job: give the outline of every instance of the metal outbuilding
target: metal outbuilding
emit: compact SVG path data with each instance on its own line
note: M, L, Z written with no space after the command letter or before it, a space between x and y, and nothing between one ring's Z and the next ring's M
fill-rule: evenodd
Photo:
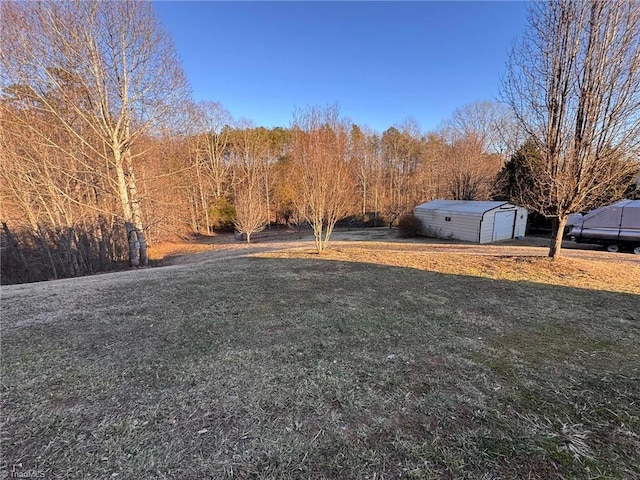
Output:
M419 221L421 225L421 233L426 236L455 239L479 243L489 243L508 239L524 237L527 223L528 212L525 208L503 201L475 201L435 200L417 206L414 210L414 215Z

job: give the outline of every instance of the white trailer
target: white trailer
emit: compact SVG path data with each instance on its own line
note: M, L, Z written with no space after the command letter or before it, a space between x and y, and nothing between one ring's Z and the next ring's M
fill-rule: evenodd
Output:
M479 243L489 243L509 239L525 237L528 213L525 208L503 201L473 201L435 200L417 206L414 210L414 215L419 221L421 226L420 233L426 236L455 239Z

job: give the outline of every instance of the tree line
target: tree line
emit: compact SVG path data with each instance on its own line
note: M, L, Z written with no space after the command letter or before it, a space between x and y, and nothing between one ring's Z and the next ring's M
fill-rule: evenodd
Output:
M207 234L232 227L250 241L251 235L270 225L312 226L318 252L324 251L337 221L348 218L370 225L391 225L420 203L433 199L487 200L498 197L513 200L555 220L560 232L568 214L620 196L638 172L638 82L638 12L619 3L561 2L533 5L528 35L514 52L504 87L506 103L480 102L462 107L435 132L424 132L410 119L379 133L340 117L338 105L306 108L293 113L290 126L267 129L233 117L217 102L194 103L170 37L155 18L150 2L41 1L0 3L2 28L0 122L2 201L2 279L3 283L66 277L108 270L122 262L137 266L148 265L148 245L182 235ZM559 66L573 62L558 85L524 75L546 68L555 80ZM565 42L567 31L573 32L573 50L565 52L552 42ZM592 25L610 23L619 28L609 36Z

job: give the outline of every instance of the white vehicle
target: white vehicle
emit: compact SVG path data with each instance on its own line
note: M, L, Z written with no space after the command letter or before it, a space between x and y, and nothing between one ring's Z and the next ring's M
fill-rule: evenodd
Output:
M569 216L567 236L578 243L592 243L604 245L610 253L625 250L629 250L636 254L640 255L640 200L622 200L611 205L602 207L591 211L585 214L573 214Z

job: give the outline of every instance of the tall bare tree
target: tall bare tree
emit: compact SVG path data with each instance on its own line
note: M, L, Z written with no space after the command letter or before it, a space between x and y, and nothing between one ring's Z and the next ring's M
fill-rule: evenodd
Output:
M349 132L345 123L339 119L337 106L325 108L312 108L295 114L293 125L291 150L292 160L292 176L295 204L301 216L307 220L313 229L317 252L321 253L326 250L331 235L337 221L349 214L355 183L350 175L349 154Z
M354 173L358 181L358 188L361 198L361 211L362 215L366 215L367 209L368 198L370 187L370 180L372 168L372 157L368 148L367 136L360 127L354 124L351 128L350 135L350 153L351 159L354 169Z
M189 202L192 232L210 234L219 224L213 212L222 202L226 202L232 192L229 184L230 168L227 152L229 144L229 139L233 124L233 119L229 112L218 102L203 101L196 104L189 104L186 109L188 113L188 127L185 132L184 139L186 150L185 167L190 170L188 181L181 187Z
M108 187L119 200L120 212L111 212L121 217L127 228L130 264L147 264L147 249L143 214L136 176L137 143L142 136L159 132L187 93L187 83L169 36L156 20L150 3L131 1L108 2L77 0L73 1L3 2L0 6L2 15L1 42L3 46L0 57L5 102L14 107L5 110L9 121L19 124L28 134L37 136L42 143L60 147L60 142L49 134L59 129L40 129L21 113L31 110L46 116L59 127L67 137L86 151L84 156L76 159L84 164L84 168L108 180Z
M534 180L530 190L519 199L526 206L552 219L555 231L548 255L555 258L560 255L563 232L569 214L592 207L595 201L601 201L612 184L617 184L637 168L640 146L640 5L636 0L620 1L556 0L529 4L528 29L522 43L512 51L508 72L503 87L503 97L511 107L526 135L531 138L541 156L541 161L531 165Z
M390 227L395 220L412 209L423 197L421 190L417 184L422 163L423 144L419 127L416 121L412 119L407 119L400 125L390 128L383 133L381 139L381 149L383 174L386 186L383 202L383 209Z
M250 243L252 234L262 231L268 222L268 213L264 207L266 194L265 183L266 168L264 168L269 152L269 140L266 130L253 128L251 124L245 121L235 133L231 154L233 167L236 171L236 180L233 185L235 214L233 222L237 231L246 236L246 242Z
M502 165L502 157L496 153L490 154L482 150L482 141L471 134L467 137L458 139L451 145L447 149L446 171L445 175L449 196L456 200L489 200L493 189L494 180Z
M503 138L503 133L509 113L507 108L504 104L488 101L481 101L465 105L455 110L450 119L444 122L446 130L453 134L456 140L460 138L475 138L484 153L502 153L505 149Z

